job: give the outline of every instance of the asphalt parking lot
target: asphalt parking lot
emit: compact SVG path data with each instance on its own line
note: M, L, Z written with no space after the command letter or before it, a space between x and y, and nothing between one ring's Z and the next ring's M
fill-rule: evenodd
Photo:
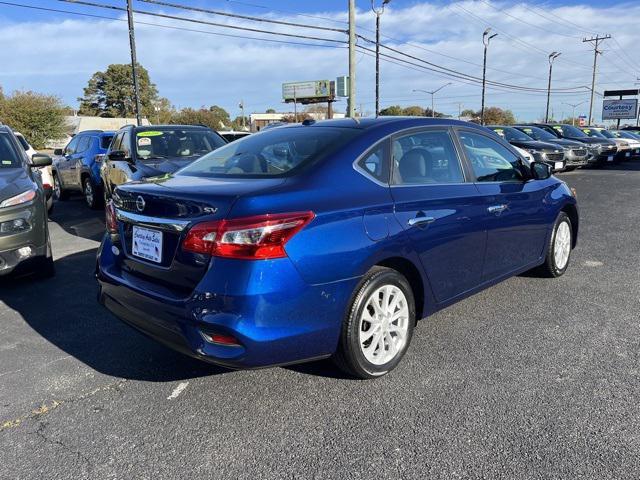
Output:
M2 281L0 290L0 478L115 478L119 479L196 478L559 478L628 479L640 476L640 160L606 169L580 170L560 176L577 190L582 215L579 243L567 275L554 281L525 275L508 280L420 322L406 359L394 373L375 381L346 380L329 362L254 371L228 371L197 362L152 342L115 319L96 303L95 252L104 227L101 212L89 212L79 199L57 204L50 223L58 275L50 281Z

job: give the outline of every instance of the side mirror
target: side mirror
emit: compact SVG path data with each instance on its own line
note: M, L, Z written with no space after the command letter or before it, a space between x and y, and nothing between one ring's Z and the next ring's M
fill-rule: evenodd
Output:
M49 166L52 164L52 158L48 155L40 153L34 153L31 158L31 167L35 168L39 168Z
M547 179L551 176L552 172L551 166L545 163L541 162L534 161L530 165L532 176L535 180L543 180Z
M63 153L63 149L59 148L58 148L54 150L54 155L58 156L62 156L64 152Z
M121 150L114 150L116 151L111 151L108 155L109 160L116 161L131 161L131 158L127 156L126 152Z

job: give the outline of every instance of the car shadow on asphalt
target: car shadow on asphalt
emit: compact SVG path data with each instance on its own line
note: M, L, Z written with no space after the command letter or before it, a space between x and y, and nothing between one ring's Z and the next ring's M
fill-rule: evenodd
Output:
M17 312L36 334L101 374L127 379L157 382L167 382L225 373L229 370L202 362L173 351L148 338L120 321L97 302L97 283L94 277L96 249L90 249L55 260L56 277L46 280L38 280L33 277L7 278L0 279L0 301ZM25 357L24 362L28 363L29 359Z

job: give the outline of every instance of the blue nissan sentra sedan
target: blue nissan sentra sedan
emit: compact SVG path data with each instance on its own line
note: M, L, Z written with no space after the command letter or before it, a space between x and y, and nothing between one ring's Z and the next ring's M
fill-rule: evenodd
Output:
M564 274L577 238L579 218L574 193L542 163L527 164L510 145L483 127L452 120L388 117L379 119L311 121L258 133L221 147L171 175L119 186L107 208L107 232L98 252L99 301L122 320L164 344L199 359L234 368L254 368L333 357L337 365L353 376L369 379L386 374L400 362L410 343L417 320L509 277L534 268L550 278Z

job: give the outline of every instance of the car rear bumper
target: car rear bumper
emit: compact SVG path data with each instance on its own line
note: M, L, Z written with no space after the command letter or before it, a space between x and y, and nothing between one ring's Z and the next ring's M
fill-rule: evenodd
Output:
M243 275L243 269L220 265L210 270L187 299L172 298L153 293L137 280L118 273L116 265L110 263L110 253L99 255L97 276L100 287L99 302L122 320L148 336L182 353L212 363L231 368L255 368L300 362L330 356L336 349L346 306L359 279L353 279L321 285L309 285L304 282L289 259L251 262L250 276ZM237 339L238 345L221 345L205 340L207 334L231 335ZM248 262L225 260L223 262Z

